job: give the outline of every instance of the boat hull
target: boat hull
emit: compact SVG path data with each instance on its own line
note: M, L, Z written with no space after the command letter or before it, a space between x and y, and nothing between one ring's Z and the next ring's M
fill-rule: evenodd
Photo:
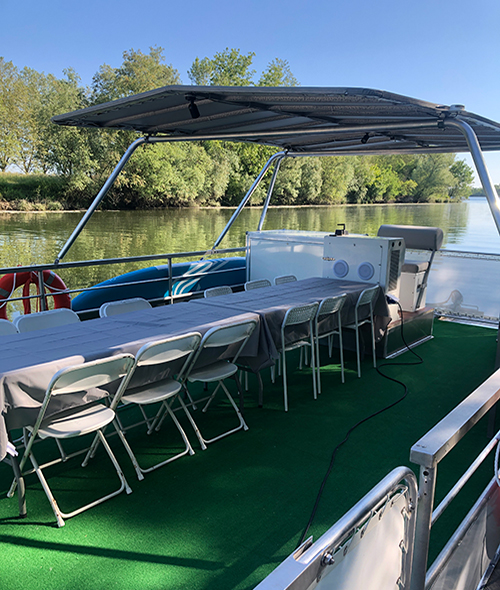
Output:
M169 265L159 265L130 272L111 278L96 285L99 289L83 292L72 300L72 309L77 312L81 312L99 308L103 303L136 297L141 297L148 300L159 300L167 298L171 295L169 288ZM211 260L200 260L192 262L172 264L172 295L177 296L187 295L213 287L223 285L234 286L243 284L246 279L246 260L242 257L230 257Z

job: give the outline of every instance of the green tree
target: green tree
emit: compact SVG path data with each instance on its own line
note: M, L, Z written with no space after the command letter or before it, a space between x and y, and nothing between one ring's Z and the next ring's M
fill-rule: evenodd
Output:
M56 126L49 119L55 114L73 111L87 106L87 100L85 92L80 85L80 78L73 69L64 70L65 78L58 79L51 75L47 76L45 90L43 98L43 108L40 113L42 143L45 147L44 151L39 156L39 160L44 161L47 168L65 177L74 189L82 191L88 183L95 165L90 147L88 130L74 127Z
M10 164L14 163L17 154L20 146L20 131L19 126L22 119L20 110L18 93L20 88L17 82L19 74L17 69L12 62L8 62L2 57L0 57L0 169L3 173Z
M415 188L412 194L414 200L418 202L427 202L447 198L450 187L454 185L455 179L450 169L454 162L455 155L451 154L427 154L418 156L417 163L411 174L411 178L416 184Z
M238 86L248 86L253 85L253 78L255 71L251 67L255 53L251 52L246 55L241 54L239 49L232 49L226 48L224 51L216 53L212 59L206 57L202 59L196 58L191 68L188 72L188 76L192 84L199 85Z
M98 104L151 90L168 85L180 84L179 72L170 65L164 64L164 48L155 46L150 48L149 54L145 54L138 50L131 49L123 53L123 64L116 69L106 64L102 65L92 79L92 104Z
M321 202L327 204L338 204L345 203L347 199L347 192L352 183L354 175L354 159L349 157L321 157L322 171L322 179Z
M45 75L25 66L16 79L18 106L22 113L18 126L19 134L19 142L15 160L16 165L26 174L37 171L48 171L44 159L39 157L44 150L42 130L44 126L43 116L45 111L44 106L47 96L47 80Z
M450 166L450 171L455 180L454 186L451 186L449 190L449 196L453 199L460 199L469 196L471 192L474 176L472 168L466 164L466 162L462 160L457 160Z
M261 75L257 86L278 87L293 87L301 85L292 73L288 61L275 58L268 65L265 71Z

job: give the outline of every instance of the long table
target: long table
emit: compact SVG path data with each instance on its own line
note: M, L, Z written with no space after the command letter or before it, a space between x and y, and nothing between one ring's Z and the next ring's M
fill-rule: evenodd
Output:
M243 312L257 313L265 324L276 348L280 348L281 327L286 311L292 307L312 303L319 302L325 298L346 294L346 300L341 315L341 321L343 326L353 323L355 318L355 306L359 296L363 290L374 286L374 284L316 277L293 282L220 296L193 302L193 304L202 307L234 309ZM390 320L388 306L382 289L380 287L374 307L375 323L377 341L383 336ZM293 341L303 334L304 326L297 326L288 331L286 337ZM320 325L320 332L336 327L337 319L326 317ZM370 311L367 304L360 311L360 319L365 319Z
M270 365L277 356L281 323L286 312L291 306L318 301L326 297L347 292L348 299L343 311L343 325L354 318L354 305L361 290L373 285L318 278L214 298L175 304L28 333L1 337L0 346L0 460L5 457L8 430L32 424L36 418L47 387L53 375L62 368L76 364L120 353L136 354L140 347L148 342L193 331L203 334L215 326L235 321L257 320L257 328L245 348L242 359L255 371ZM84 395L58 396L52 400L47 417L103 396L103 391L94 390ZM375 311L382 324L388 324L387 306L381 291Z
M0 345L0 460L5 457L8 430L31 424L35 421L47 387L54 374L65 367L121 353L136 354L141 347L148 342L194 331L204 334L212 327L227 323L252 319L257 321L257 327L245 349L245 355L249 357L266 354L269 338L257 314L230 310L195 307L188 303L180 303L140 311L27 333L1 337ZM92 390L85 395L72 394L53 398L47 412L47 417L87 402L102 398L105 393L100 390Z

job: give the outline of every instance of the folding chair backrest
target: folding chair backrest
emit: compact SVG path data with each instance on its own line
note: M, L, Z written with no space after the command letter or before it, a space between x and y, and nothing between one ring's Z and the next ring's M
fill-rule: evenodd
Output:
M23 457L24 461L42 422L52 396L75 393L106 385L121 379L120 385L114 397L119 397L129 373L134 363L134 357L129 354L123 354L62 369L53 376L46 391L44 400L32 431L32 435Z
M0 319L0 335L8 335L18 333L18 331L16 327L13 323L9 321L4 319Z
M142 298L131 298L129 299L104 303L100 308L99 313L100 317L107 317L151 308L151 304L146 300Z
M14 323L18 331L22 333L44 329L52 327L56 327L80 322L79 316L75 312L70 309L64 308L49 310L27 315L22 315L15 318Z
M231 294L233 292L232 291L231 287L227 286L217 286L219 287L215 287L208 289L207 288L204 292L204 297L207 298L223 295Z
M297 279L294 275L285 275L281 276L275 277L274 281L275 285L285 284L290 282L294 282L298 280Z
M240 343L236 353L232 356L232 362L236 361L257 325L256 320L247 320L247 321L220 326L215 327L206 332L189 366L187 373L189 373L196 365L198 359L205 348L210 348L227 347L233 344Z
M319 304L316 302L310 304L299 306L293 307L288 310L283 321L283 328L287 326L300 324L309 321L314 318Z
M174 361L192 354L199 346L201 339L201 333L194 332L158 341L149 343L143 346L136 355L136 362L137 366L151 366Z
M249 320L245 322L220 326L213 328L206 333L202 341L200 348L213 348L231 345L242 341L248 338L252 333L256 326L256 320Z
M90 362L60 370L53 377L47 391L53 395L57 395L80 392L104 386L124 377L128 372L133 364L134 360L133 356L129 354L124 354Z
M246 282L244 286L246 292L255 289L272 286L271 282L267 279L259 279L255 280Z
M379 286L377 285L370 288L365 289L360 295L357 302L356 307L357 308L361 306L369 303L373 304L374 300L377 295L379 290Z
M317 317L319 317L336 313L340 311L344 305L347 296L344 292L344 294L334 297L329 297L322 300L319 305L317 313Z

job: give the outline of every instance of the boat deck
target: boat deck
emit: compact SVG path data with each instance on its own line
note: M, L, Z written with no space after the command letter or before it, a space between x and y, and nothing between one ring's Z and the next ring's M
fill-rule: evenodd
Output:
M283 411L282 384L278 377L275 386L270 382L269 371L264 371L264 408L257 408L256 381L251 375L244 414L250 428L218 441L202 453L190 428L185 425L196 452L147 475L140 483L117 437L110 440L134 493L121 495L66 522L65 528L57 529L50 506L34 474L27 478L28 518L17 519L17 500L4 497L12 478L9 466L0 464L0 538L2 542L1 585L4 590L41 586L46 590L66 588L89 590L108 588L132 589L183 588L210 590L253 588L295 549L306 524L333 450L353 424L403 396L403 387L380 376L367 359L362 366L362 379L357 379L355 355L346 354L346 384L341 384L338 365L325 366L322 379L323 392L317 401L312 399L310 369L299 370L289 355L289 413ZM409 393L401 403L360 426L339 452L310 532L316 539L396 465L409 465L409 447L492 373L495 360L496 330L436 321L433 339L415 350L425 361L419 365L409 352L388 363L383 371L408 385ZM47 469L50 484L62 508L68 510L84 485L91 491L114 488L115 481L107 482L107 459L100 453L84 471L76 460ZM438 502L487 440L484 418L440 466L437 494ZM493 465L487 461L484 469L479 471L436 526L430 563L446 537L470 507L470 496L479 492L491 476ZM179 445L175 431L164 427L149 438L141 428L127 434L134 450L142 449L139 460L156 462L169 445ZM223 420L235 420L224 403L202 416L194 414L202 430L219 429ZM46 448L52 450L49 442L37 446L37 459L42 459ZM78 505L86 493L80 492L75 500Z

